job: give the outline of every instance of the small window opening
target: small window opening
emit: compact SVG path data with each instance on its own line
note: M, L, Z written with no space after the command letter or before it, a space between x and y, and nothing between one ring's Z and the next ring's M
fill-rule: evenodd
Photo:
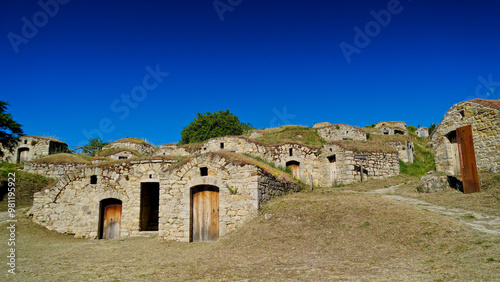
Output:
M127 159L127 157L125 156L119 156L119 159Z
M125 175L125 178L128 182L129 180L129 176L127 175Z
M152 174L149 174L149 178L151 179L152 178Z
M464 112L464 110L460 110L459 112L462 118L464 118L465 117Z
M200 172L201 176L208 176L208 168L206 167L202 167L201 169L200 167Z
M90 184L97 184L97 175L93 175L91 176L90 177Z
M293 156L293 150L291 147L289 150L289 156Z
M206 150L206 148L203 148L203 150Z
M165 155L165 153L162 154Z
M349 132L350 131L346 131L345 135L346 133L346 136Z
M332 148L330 148L330 152L333 152Z
M384 135L389 135L389 133L390 132L386 131L385 130Z
M220 149L224 149L224 144L222 141L220 144Z
M404 135L404 132L400 130L395 130L394 134L397 135Z
M27 144L27 140L24 140L24 144Z

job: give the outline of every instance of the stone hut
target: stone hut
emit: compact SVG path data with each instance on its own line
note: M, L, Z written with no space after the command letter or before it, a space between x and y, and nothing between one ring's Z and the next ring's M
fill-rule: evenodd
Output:
M405 122L397 121L384 121L376 124L373 128L378 129L372 133L378 134L389 135L408 135L406 123Z
M107 158L111 160L123 160L127 159L140 157L142 155L136 150L134 150L126 148L119 148L115 147L113 148L106 148L99 152L97 156L101 158Z
M33 160L52 154L60 153L64 152L68 152L68 145L61 141L50 138L34 136L21 136L19 140L18 145L14 148L12 152L8 150L2 148L3 155L0 160L13 163L19 163Z
M29 211L35 222L51 230L84 238L116 238L134 236L148 236L156 234L161 238L186 242L199 241L214 241L256 215L261 205L273 197L300 190L299 185L285 173L280 172L250 158L227 152L199 154L183 161L174 163L168 159L129 160L112 164L91 166L80 169L63 177L51 187L35 194L33 208Z
M363 129L354 126L343 124L338 124L321 123L313 125L313 128L315 128L320 136L327 141L352 140L367 140L366 133Z
M464 126L471 125L473 138L477 169L482 170L486 170L500 167L500 101L496 100L475 99L458 103L452 106L445 115L441 122L430 136L432 143L436 166L436 171L450 175L456 175L460 174L460 168L458 150L458 146L456 138L456 129Z
M130 138L123 138L116 141L103 147L103 151L105 149L117 148L133 150L137 151L139 154L144 156L152 154L155 150L154 146L141 139L129 137Z
M154 156L166 156L179 157L183 157L191 155L186 148L187 146L179 146L175 144L167 144L159 146L158 150L153 153Z
M416 129L415 134L420 137L429 137L429 131L428 133L429 129L426 127L420 127Z
M58 179L76 170L86 166L90 164L90 161L88 161L75 155L66 153L60 153L43 157L29 162L25 162L24 167L24 171L36 174L43 175L47 177Z

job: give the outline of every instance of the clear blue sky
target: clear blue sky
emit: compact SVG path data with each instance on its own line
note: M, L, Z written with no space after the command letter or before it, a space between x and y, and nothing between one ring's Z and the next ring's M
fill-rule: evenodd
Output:
M499 52L500 5L498 1L442 1L420 0L346 1L242 0L123 1L41 0L42 6L35 1L4 0L0 12L0 57L2 81L0 99L12 104L8 110L29 135L55 136L69 144L85 143L88 139L84 132L96 134L99 129L103 140L110 141L125 137L146 138L155 145L180 141L180 131L199 113L228 109L242 120L262 129L289 123L310 126L317 122L344 123L363 127L381 121L403 120L409 125L428 125L440 122L447 110L455 103L487 94L484 84L500 85ZM349 46L349 63L340 47Z

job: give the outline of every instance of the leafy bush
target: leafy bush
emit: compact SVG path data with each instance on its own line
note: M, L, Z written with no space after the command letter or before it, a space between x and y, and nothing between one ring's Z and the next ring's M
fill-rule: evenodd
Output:
M248 123L241 123L237 116L229 112L229 110L224 111L218 110L220 111L212 113L208 112L204 114L198 113L198 116L187 126L181 131L181 137L180 144L187 144L201 142L212 138L231 135L240 135L254 128Z

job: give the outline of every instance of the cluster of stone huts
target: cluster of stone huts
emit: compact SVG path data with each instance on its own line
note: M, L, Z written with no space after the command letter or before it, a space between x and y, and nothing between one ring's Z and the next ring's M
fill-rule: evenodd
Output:
M65 143L51 138L34 136L21 136L16 147L11 150L5 149L0 147L0 160L4 162L19 163L30 161L51 154L66 152L68 151L68 145Z
M360 181L361 175L365 178L383 178L399 174L399 159L408 162L413 158L412 144L406 139L387 139L385 143L374 145L366 141L367 135L363 129L347 125L323 123L314 126L318 133L327 143L321 146L312 146L293 142L278 144L266 144L253 139L258 133L248 136L228 136L211 139L201 144L181 146L169 144L156 147L136 138L124 138L107 145L90 164L46 164L43 160L25 163L25 170L60 178L58 182L44 190L35 194L33 207L30 212L34 221L52 230L85 238L112 238L158 234L160 238L184 241L212 241L241 225L245 221L256 215L261 205L272 197L300 190L300 185L296 179L308 184L312 181L314 186L332 186ZM378 127L376 135L406 135L406 128L400 133L394 128L404 125L393 122L388 122ZM291 169L293 177L268 165Z

